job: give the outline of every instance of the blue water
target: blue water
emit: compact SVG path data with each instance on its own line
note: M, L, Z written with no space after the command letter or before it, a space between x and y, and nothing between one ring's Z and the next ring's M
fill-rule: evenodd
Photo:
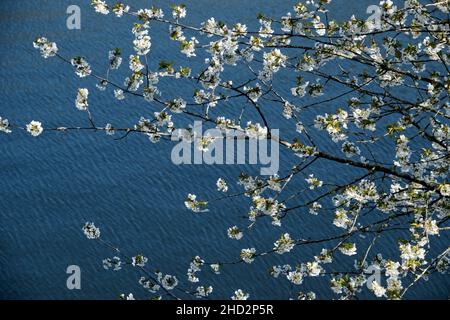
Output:
M271 226L268 221L259 222L240 242L227 239L226 228L237 223L246 224L242 217L250 205L248 198L241 198L211 206L210 213L195 215L185 209L183 203L186 194L193 191L203 198L217 198L215 182L219 176L230 182L230 192L241 191L234 182L242 170L255 174L260 170L254 166L175 166L170 160L171 144L165 141L155 145L142 136L131 136L118 142L100 133L46 133L36 139L17 131L10 135L0 135L0 299L116 299L119 294L132 292L139 298L149 297L137 282L140 275L136 269L126 268L119 272L104 271L101 260L114 255L111 250L85 238L80 229L85 221L94 221L101 229L102 237L130 255L141 253L149 257L150 267L175 275L186 285L186 272L190 259L197 254L209 261L222 260L235 260L241 248L255 246L259 249L269 249L281 232L289 232L295 237L320 237L337 231L331 225L332 216L313 216L303 211L287 219L281 229ZM73 108L77 87L90 88L90 107L98 124L110 122L117 126L132 126L138 119L159 109L136 98L129 97L123 102L114 100L111 89L104 93L97 92L93 78L80 79L75 76L71 67L56 59L43 60L32 46L32 42L39 34L57 42L61 54L68 57L79 55L85 56L98 74L106 68L108 50L121 46L125 58L132 53L130 28L134 20L94 14L87 1L78 1L81 8L81 30L67 30L66 25L66 8L76 1L24 1L2 0L0 4L0 70L1 116L19 125L33 120L42 121L45 127L88 125L85 114ZM202 283L214 285L214 298L229 298L234 290L241 288L249 292L252 298L288 299L290 286L286 280L269 278L266 271L271 265L307 261L322 248L317 246L296 249L293 254L259 259L252 265L241 265L224 268L220 277L207 272L200 275ZM196 25L212 16L231 24L240 21L255 29L257 11L280 17L291 9L295 1L219 1L184 1L188 8L188 22ZM188 62L176 51L177 45L167 40L167 25L155 25L151 31L153 45L150 58L154 68L161 59ZM449 298L449 278L432 275L431 280L410 291L409 298ZM332 12L336 18L348 18L351 14L364 15L369 1L337 1ZM327 299L334 297L325 278L307 279L297 291L315 291L318 298ZM160 86L165 97L192 96L192 85L163 80ZM314 167L317 176L339 181L356 173L347 170L339 171L324 162ZM81 290L67 290L65 269L74 263L82 269ZM379 242L377 249L395 257L397 250L392 244L401 235L397 234ZM287 131L292 129L279 120L279 110L267 110L275 126ZM146 7L150 2L169 12L166 1L132 1L135 7ZM297 159L282 156L280 167L285 173ZM337 271L352 263L352 259L339 257L334 266ZM237 82L246 77L242 70L234 69L229 72ZM123 79L129 63L125 62L113 79ZM236 110L241 102L226 103L231 110ZM448 237L441 236L441 244L448 243ZM390 148L380 146L380 155Z

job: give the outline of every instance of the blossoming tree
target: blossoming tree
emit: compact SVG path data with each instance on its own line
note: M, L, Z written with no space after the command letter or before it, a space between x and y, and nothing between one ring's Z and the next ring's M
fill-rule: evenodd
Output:
M169 138L178 127L177 118L200 120L222 131L239 130L250 139L262 136L272 140L272 125L267 109L275 110L284 119L283 126L292 129L287 139L282 133L275 141L295 159L296 165L280 174L268 177L243 174L236 179L243 192L229 195L227 180L221 178L216 182L217 192L224 194L216 199L202 199L193 193L188 195L184 205L195 213L206 212L211 202L242 198L242 208L248 212L248 220L238 221L226 231L231 239L240 240L249 228L257 228L260 219L270 219L274 228L280 228L286 216L298 214L313 220L317 214L328 216L333 232L324 237L317 237L314 231L299 238L282 231L271 248L243 248L234 261L206 261L198 256L193 258L187 271L187 278L151 271L145 255L128 256L100 237L100 230L89 221L82 228L86 236L110 247L117 255L102 261L106 269L118 270L128 264L143 271L139 283L157 299L165 297L174 299L214 297L213 288L201 276L207 267L219 275L222 268L231 268L237 264L248 264L271 255L287 255L297 248L315 244L323 246L312 260L272 267L268 275L299 286L292 298L315 299L315 292L302 292L301 285L306 278L327 277L331 288L340 299L355 299L365 286L377 297L400 299L413 287L435 272L448 273L449 259L448 223L450 203L449 158L450 118L449 42L449 0L418 1L406 0L403 8L396 8L390 0L380 1L380 16L366 21L353 16L349 21L336 22L327 8L331 0L300 2L281 18L258 14L259 30L249 30L244 23L229 25L211 18L196 27L185 22L187 11L184 5L174 5L168 18L161 8L136 9L122 3L112 5L100 0L92 0L92 7L101 15L113 14L132 21L134 55L127 57L129 76L122 82L113 81L113 71L122 66L121 48L110 51L108 72L104 75L96 73L84 57L66 57L59 54L57 44L41 36L33 43L44 58L59 58L73 67L78 77L95 77L99 91L112 87L116 99L123 100L129 95L140 97L153 109L151 117L142 117L135 126L125 128L98 124L89 107L89 89L81 88L74 95L76 108L86 113L89 123L87 127L47 127L37 120L23 127L0 117L0 131L6 133L23 128L35 137L47 131L82 131L102 132L124 138L132 134L146 135L154 143ZM153 67L147 58L151 55L151 28L153 24L167 24L168 40L178 42L181 53L192 61L192 66L179 65L175 62L161 61ZM186 79L196 85L192 95L168 99L159 83L161 78ZM399 254L391 256L373 250L377 242L388 234L400 231L405 235L396 245ZM315 162L351 171L340 181L328 181L310 170ZM223 73L230 68L244 68L251 76L240 84ZM229 100L243 101L239 117L230 117L225 106ZM356 259L353 269L337 270L335 260L343 259ZM204 150L214 140L193 136L188 137ZM236 289L231 299L246 299L252 296L244 289ZM250 122L242 123L242 115L251 110L258 116ZM200 62L196 55L200 51L209 57ZM381 282L372 278L374 270L381 274ZM383 156L376 150L389 150ZM134 299L132 293L121 298ZM282 73L283 83L276 81Z

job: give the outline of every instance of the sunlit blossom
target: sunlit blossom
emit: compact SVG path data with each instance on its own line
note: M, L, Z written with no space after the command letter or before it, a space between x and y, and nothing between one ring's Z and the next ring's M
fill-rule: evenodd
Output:
M28 133L30 133L33 137L37 137L38 136L42 133L44 129L43 128L41 122L33 120L33 121L26 125L26 129Z

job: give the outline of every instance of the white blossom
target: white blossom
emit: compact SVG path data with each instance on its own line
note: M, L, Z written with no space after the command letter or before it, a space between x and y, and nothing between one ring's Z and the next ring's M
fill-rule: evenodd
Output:
M139 284L143 286L146 289L153 293L155 293L160 289L160 285L154 282L156 281L153 280L145 277L141 277L139 280Z
M190 269L189 268L187 273L188 279L188 281L194 283L196 283L200 281L200 280L197 276L195 272Z
M310 291L311 292L307 292L306 294L302 292L299 293L297 299L300 300L315 300L316 298L316 294L314 292Z
M260 51L264 46L263 40L256 36L252 35L250 38L250 42L251 46L254 51Z
M129 60L129 67L133 72L137 72L141 71L144 67L140 60L140 56L138 55L130 55Z
M309 189L313 190L314 189L321 187L323 185L323 181L320 180L315 177L314 178L314 174L310 174L308 178L304 180L309 184Z
M374 293L376 297L381 297L385 296L386 292L386 289L379 284L376 280L373 280L371 284L371 289L373 293Z
M282 179L276 174L272 176L267 180L268 188L274 191L278 192L282 190L282 186L281 185Z
M228 191L228 187L224 179L223 178L219 178L216 183L217 189L219 191L226 192Z
M186 107L186 102L181 98L176 98L166 103L166 104L172 112L177 113L181 113Z
M243 290L239 289L235 291L234 294L231 298L233 300L247 300L249 298L249 294L244 292Z
M267 133L268 133L267 127L263 127L258 123L253 124L250 120L245 128L245 132L248 137L252 139L263 139L267 137Z
M41 122L32 120L29 124L26 125L26 129L28 133L29 133L34 137L36 137L40 135L43 131L44 130L42 126Z
M195 37L193 37L189 40L185 40L181 42L181 52L187 56L188 57L194 57L196 56L195 51L195 45L199 43L198 42Z
M160 93L157 87L150 85L149 86L145 86L143 90L144 99L149 102L154 101L156 95Z
M295 106L286 101L283 106L283 116L287 119L291 119L293 115L294 111L296 108Z
M122 89L115 89L114 91L114 95L117 100L121 100L125 99L124 93Z
M280 238L274 243L274 250L279 254L281 254L286 253L291 251L295 245L294 239L293 241L288 233L284 233L286 234L282 234Z
M215 274L220 274L220 264L215 263L210 265L211 268Z
M378 195L375 183L371 181L364 179L357 185L351 185L346 188L344 193L347 198L351 200L354 200L361 203L366 203L371 201L375 201L379 199L379 195Z
M332 253L334 253L330 250L324 249L322 249L320 254L318 255L320 256L315 256L315 260L323 264L327 264L332 262Z
M228 237L232 239L239 240L243 237L243 233L237 226L233 226L227 229L227 231Z
M307 262L305 265L305 269L308 275L314 277L319 276L323 271L323 269L316 260L311 262Z
M439 233L439 228L436 220L435 220L428 219L424 221L424 229L427 234L432 235L438 235Z
M109 60L110 68L114 70L119 68L122 62L121 53L120 49L118 48L117 48L114 50L109 51Z
M75 68L75 73L81 78L89 76L91 73L92 72L90 66L84 58L80 57L76 57L72 59L71 58L71 63Z
M398 278L388 278L387 281L387 293L388 297L391 296L392 296L393 299L397 299L400 295L400 293L403 287L402 284L401 280Z
M240 258L246 263L252 263L254 260L254 256L256 252L256 249L254 248L248 248L246 249L242 249L240 254Z
M339 246L339 250L345 255L351 256L356 254L357 252L356 245L353 243L344 243Z
M101 0L92 0L91 3L92 7L93 5L95 9L95 12L100 13L106 15L109 13L109 8L105 1Z
M235 24L232 30L233 34L235 34L237 36L245 36L247 33L247 26L244 24L239 23Z
M122 294L118 297L122 300L135 300L134 295L131 293L127 294L129 295Z
M132 262L131 262L133 266L144 267L147 262L148 262L148 258L144 256L141 254L137 255L132 257Z
M181 5L176 5L172 7L172 15L174 19L186 18L186 8L184 4L179 4Z
M82 229L85 235L88 239L98 239L100 236L100 229L95 226L94 223L90 222L86 222Z
M133 41L134 47L135 52L136 50L137 55L146 55L150 50L152 44L151 43L151 39L149 35L148 37L147 30L144 31L146 32L141 32L140 34L136 36L135 40Z
M143 73L138 71L139 72L135 72L130 76L125 79L124 84L129 91L137 91L142 83L144 82L144 77Z
M293 284L300 285L303 281L303 275L300 271L296 270L294 271L292 271L287 274L287 279L293 283Z
M317 202L313 202L312 205L309 206L309 213L313 215L317 215L318 213L318 209L319 211L322 207L322 205L321 204Z
M196 146L197 150L199 150L203 152L207 152L209 150L209 146L214 142L216 138L208 134L204 136L200 136L200 137L196 139Z
M401 243L399 246L402 262L402 267L406 269L411 269L414 271L417 267L421 266L425 257L425 249L420 246L419 244L415 245L408 243Z
M111 269L114 271L117 271L122 269L122 263L120 258L116 256L112 257L114 258L107 258L103 260L103 265L104 269L108 270Z
M113 127L110 123L107 123L105 126L105 131L107 135L114 135L115 133L115 131Z
M305 96L307 87L309 86L309 81L292 88L291 89L291 93L293 96L301 98Z
M439 55L441 51L445 48L445 43L433 42L431 40L429 36L427 36L423 41L423 45L425 49L425 51L432 60L440 60Z
M268 69L272 72L278 72L280 68L281 67L285 67L285 64L288 58L286 55L282 54L280 50L279 49L275 49L267 53L264 53L263 57L264 59L264 68Z
M270 36L274 31L271 26L272 25L272 21L268 19L260 19L259 21L261 25L260 29L259 30L259 36L265 38Z
M262 93L261 87L258 83L255 87L244 87L244 91L245 91L249 99L255 103L258 101L259 97L261 97Z
M47 58L55 56L57 54L58 50L56 43L52 42L50 42L47 38L43 37L41 37L36 39L33 43L34 48L39 49L41 54L43 58L47 59Z
M324 23L321 22L320 17L316 15L313 19L314 27L315 28L318 35L323 36L324 36L326 32L326 28L324 24Z
M125 5L121 3L118 3L113 6L112 10L117 17L122 17L124 13L128 13L130 8L128 5Z
M206 33L208 37L212 37L217 31L217 23L214 17L211 17L206 21L201 24L202 26L202 31Z
M104 79L103 79L99 81L96 85L97 88L101 91L105 91L108 84L108 81Z
M360 155L360 148L353 143L348 141L345 141L342 145L342 153L343 151L345 155L350 158L351 157L356 155Z
M0 132L9 133L11 133L11 130L9 129L10 125L8 119L7 119L0 117Z
M350 228L352 226L353 222L348 216L347 213L348 213L345 209L341 208L340 208L336 210L335 215L333 222L333 224L337 227L341 228L346 229Z
M386 276L392 278L396 278L399 276L400 272L399 270L400 270L401 265L399 262L395 262L390 260L388 260L385 265L385 272Z
M439 190L441 194L442 195L448 197L450 197L450 183L445 183L439 186Z
M213 287L211 286L200 286L198 287L197 287L195 295L198 297L206 297L210 295L213 291Z
M80 88L82 89L78 89L78 91L76 101L76 108L79 110L87 110L88 106L88 96L89 92L88 89L84 88Z
M187 198L184 203L186 207L196 213L200 212L204 212L208 210L204 209L201 208L204 207L205 207L207 203L206 201L200 201L196 200L197 196L193 194L188 194Z
M161 281L161 285L167 290L171 290L175 288L178 284L178 281L176 277L171 275L165 275L162 279Z

